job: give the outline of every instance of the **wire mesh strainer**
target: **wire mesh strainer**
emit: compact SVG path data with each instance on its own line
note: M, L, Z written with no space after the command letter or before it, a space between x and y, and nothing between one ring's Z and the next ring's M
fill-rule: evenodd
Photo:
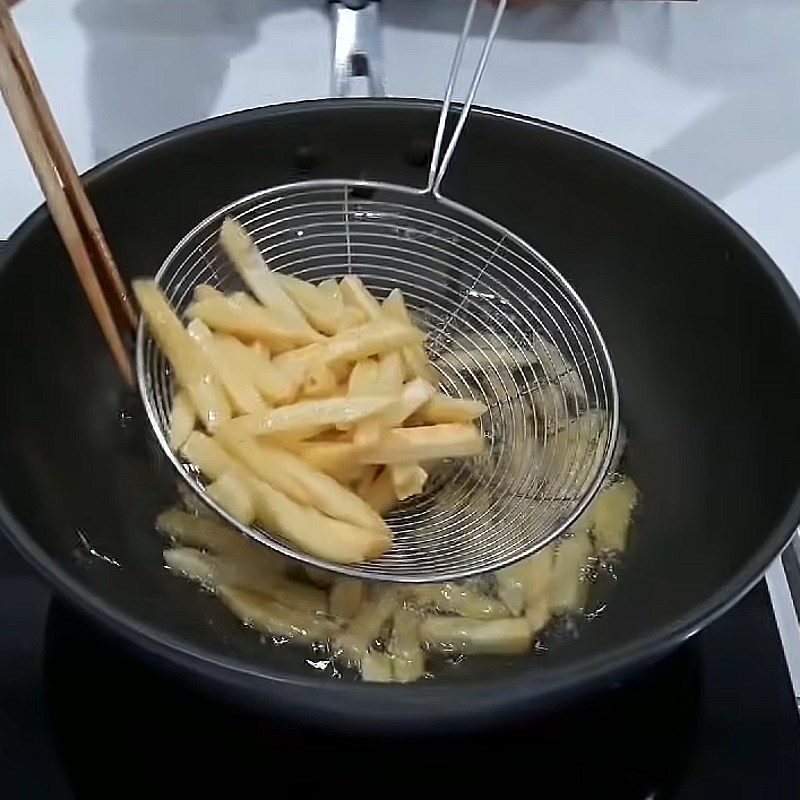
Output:
M356 273L379 299L399 286L420 327L428 333L428 349L445 393L481 399L490 410L479 420L487 451L475 460L446 463L433 472L425 493L400 505L387 519L395 537L390 551L375 561L354 565L333 565L297 551L269 530L241 525L205 495L203 481L169 449L168 435L173 384L168 364L142 324L137 341L137 373L145 407L161 446L186 481L214 509L245 534L289 556L355 577L406 582L441 581L498 569L536 551L568 527L592 499L610 465L617 437L618 401L612 365L598 329L581 300L561 275L537 252L511 232L480 215L441 196L439 187L475 94L505 3L498 7L453 136L441 157L446 117L475 6L473 1L456 51L437 132L428 184L424 189L366 181L338 180L308 181L269 188L239 200L212 214L181 240L155 276L158 283L179 313L191 303L194 287L205 282L228 292L245 288L218 243L219 228L226 215L237 219L254 239L271 268L314 282Z

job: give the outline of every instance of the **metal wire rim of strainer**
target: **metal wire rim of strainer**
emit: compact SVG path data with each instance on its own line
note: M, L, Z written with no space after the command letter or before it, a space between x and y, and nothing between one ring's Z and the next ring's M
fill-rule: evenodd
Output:
M481 399L489 409L478 423L486 440L486 454L470 461L454 461L434 468L425 494L403 503L386 518L394 536L392 549L374 562L335 566L298 551L268 529L241 525L205 494L203 480L169 448L168 436L173 385L169 366L142 322L137 337L137 372L143 403L161 448L183 478L211 508L246 535L293 558L354 577L397 582L429 582L456 579L501 568L537 551L569 527L598 491L613 457L618 431L618 396L613 367L598 328L575 291L541 255L510 231L449 200L406 187L380 183L326 180L289 184L257 192L213 213L184 237L160 267L155 279L180 314L190 304L195 286L206 282L227 292L244 288L218 244L219 227L226 216L234 217L248 230L272 269L314 282L355 273L380 300L393 288L401 288L418 325L428 334L428 352L439 373L442 392Z

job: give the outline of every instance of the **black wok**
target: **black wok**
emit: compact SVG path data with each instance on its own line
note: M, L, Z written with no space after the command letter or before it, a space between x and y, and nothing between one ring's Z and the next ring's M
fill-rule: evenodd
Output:
M602 617L542 657L473 659L443 678L412 686L373 686L316 676L294 649L266 647L211 598L162 568L161 543L152 530L153 516L173 497L173 478L154 469L138 401L125 396L46 209L37 210L12 236L0 270L0 410L5 428L0 438L0 517L9 536L60 592L151 659L249 704L341 725L380 725L385 728L486 724L535 711L666 654L730 606L755 582L787 541L800 516L800 306L788 283L763 251L725 214L689 188L655 168L596 140L545 123L480 108L473 113L447 181L447 195L494 218L533 243L566 275L588 303L605 336L617 369L629 447L626 461L643 495L622 577ZM356 177L421 185L439 107L434 103L409 100L335 100L303 103L253 110L191 126L138 146L89 173L86 186L125 276L152 274L182 234L217 207L261 187L309 177ZM86 541L103 558L87 556Z

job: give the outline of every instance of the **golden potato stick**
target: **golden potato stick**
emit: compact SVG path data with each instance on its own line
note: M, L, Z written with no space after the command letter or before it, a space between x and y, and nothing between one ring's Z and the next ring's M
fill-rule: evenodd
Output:
M428 478L428 473L418 464L392 464L387 467L391 477L392 485L396 498L401 501L423 492L424 486Z
M333 616L348 620L355 616L361 606L364 593L364 585L362 581L346 578L335 579L330 589L329 600L329 610Z
M230 472L226 472L208 486L206 492L215 502L245 526L252 524L255 518L255 507L251 491L248 485L240 476Z
M594 549L588 533L582 532L560 539L556 550L549 587L549 606L551 613L578 613L585 607L590 584L586 579L585 570L594 553Z
M356 563L376 558L388 550L392 540L372 529L361 528L337 519L330 518L315 509L298 504L265 482L259 482L259 491L257 497L257 511L260 521L300 549L327 561L335 563Z
M225 427L226 439L241 440L262 435L294 431L319 425L330 426L342 423L354 423L386 408L392 402L391 398L374 397L356 398L340 398L336 398L304 400L277 408L262 415L245 415L230 421Z
M188 308L186 313L189 318L199 318L215 331L230 334L247 341L264 341L272 350L286 350L304 344L307 340L264 307L257 304L245 296L216 294L216 296L206 296L192 303Z
M335 391L337 384L337 378L333 371L327 366L320 364L311 364L305 371L302 382L300 392L300 396L311 398L322 398L331 396Z
M229 441L223 437L222 444L244 464L257 477L295 500L312 506L330 517L375 530L385 537L391 537L389 530L379 515L357 496L326 474L313 468L298 456L290 452L263 442L256 443L253 439L242 441Z
M278 405L290 402L296 397L299 387L299 380L290 377L284 370L280 370L272 364L268 355L260 351L257 343L248 347L232 335L214 334L219 351L240 371L247 374L257 390L267 403Z
M175 394L172 402L169 443L172 450L177 451L194 429L197 419L196 413L190 397L185 390L179 389Z
M219 347L214 335L201 319L193 319L187 327L187 331L207 357L212 367L214 376L226 392L235 411L242 414L251 413L265 413L267 408L249 377L248 371L240 369L236 362L228 357L225 351Z
M256 244L241 224L229 217L222 222L219 238L220 244L242 278L245 284L259 301L268 308L277 310L294 328L302 330L309 327L301 310L283 288L276 275L269 269Z
M420 377L435 384L439 381L437 374L430 362L424 348L421 344L411 344L404 347L401 352L406 370L409 377ZM402 292L398 289L393 289L383 302L382 309L385 316L404 325L414 325L408 310Z
M274 274L284 290L292 299L301 310L310 324L322 333L332 335L339 332L344 311L344 305L339 295L331 296L324 293L317 286L289 275L278 273Z
M496 599L454 583L444 583L415 586L406 592L422 605L430 605L442 613L454 614L472 619L498 619L508 617L510 612L503 603Z
M425 335L417 329L388 319L378 319L341 332L321 343L312 344L289 353L284 353L275 360L279 364L316 361L329 366L340 361L357 361L411 344L418 344L424 341Z
M212 430L231 417L231 409L223 391L212 375L212 367L196 343L188 334L161 292L151 280L135 280L132 284L133 291L148 323L151 333L175 371L178 382L188 393L199 419L206 428Z
M422 650L419 635L420 620L418 615L409 609L398 607L394 613L393 627L389 642L389 651L392 656L392 669L395 682L406 683L415 681L423 676L425 665L425 656Z
M511 618L491 620L477 620L454 617L438 617L432 616L423 620L420 627L420 637L430 650L435 652L469 654L514 654L523 653L530 649L532 636L526 621L521 618Z
M551 544L536 554L495 573L498 596L509 609L513 615L518 616L528 608L537 604L538 599L548 595L555 545Z
M360 278L355 275L349 275L340 280L340 292L346 304L359 309L362 314L368 319L374 320L380 318L381 314L381 305L365 286Z
M359 490L358 494L366 503L378 513L384 516L397 504L397 500L391 478L391 474L388 469L382 469L376 478L367 486Z
M337 629L336 624L320 615L288 607L261 593L224 585L218 587L217 594L224 604L246 625L266 634L283 637L306 643L323 642L330 638Z
M465 422L470 422L479 417L488 410L485 404L476 400L451 397L441 394L435 394L424 404L414 416L414 419L424 424L431 424Z
M215 554L251 561L261 570L273 574L283 571L289 563L288 559L273 551L252 542L227 525L218 520L192 515L177 509L170 509L160 514L156 520L156 528L162 535L183 545L210 551Z
M632 515L637 499L637 488L631 479L625 478L609 485L599 494L586 513L592 516L593 530L598 550L607 551L623 552L627 544L627 535Z
M369 650L361 657L360 670L362 680L366 682L383 683L389 683L393 681L392 658L386 653Z
M393 614L397 601L397 592L394 588L383 586L373 586L367 596L363 601L361 607L344 632L337 636L333 643L335 654L348 664L359 665L373 643L379 635L384 624Z
M475 456L483 452L484 442L479 432L471 424L444 424L411 428L395 428L385 433L380 442L374 447L357 456L362 463L383 464L412 463L451 458Z

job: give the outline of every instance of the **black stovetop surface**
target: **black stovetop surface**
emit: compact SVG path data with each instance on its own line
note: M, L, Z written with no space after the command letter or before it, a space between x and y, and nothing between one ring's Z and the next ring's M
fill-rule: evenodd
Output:
M114 644L64 604L55 600L29 569L0 540L0 796L11 798L106 797L122 788L132 792L207 796L214 787L296 789L424 792L434 779L447 794L478 784L488 792L484 779L496 774L497 783L528 778L531 793L547 788L547 795L628 798L771 798L800 798L800 723L765 584L761 583L731 611L671 657L616 688L602 692L538 721L484 734L442 739L363 739L327 734L232 709L149 667Z

